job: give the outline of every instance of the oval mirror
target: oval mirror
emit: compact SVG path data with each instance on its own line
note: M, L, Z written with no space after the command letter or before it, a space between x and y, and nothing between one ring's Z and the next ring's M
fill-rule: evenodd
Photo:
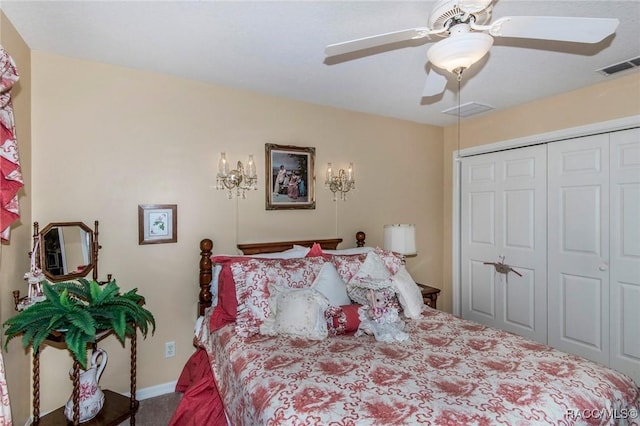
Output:
M86 276L95 266L94 243L94 232L82 222L65 222L61 223L50 223L40 231L40 266L45 275L50 281L57 282Z

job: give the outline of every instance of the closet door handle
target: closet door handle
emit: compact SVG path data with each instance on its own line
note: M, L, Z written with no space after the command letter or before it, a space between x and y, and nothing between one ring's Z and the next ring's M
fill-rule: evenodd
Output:
M603 271L603 272L608 270L608 265L606 264L602 264L598 267L599 271Z

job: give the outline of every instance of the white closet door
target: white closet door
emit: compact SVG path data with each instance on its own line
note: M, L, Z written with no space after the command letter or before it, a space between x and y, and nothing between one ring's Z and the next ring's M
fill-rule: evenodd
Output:
M549 344L564 351L577 354L608 365L609 352L609 134L604 134L548 144L548 212L548 274Z
M610 134L611 178L611 267L610 274L611 292L611 337L610 366L628 374L640 385L640 128Z
M546 148L542 145L464 158L462 162L461 218L461 313L464 318L510 331L544 343L547 341L546 282ZM505 256L505 263L513 267L522 277L511 272L507 275L496 273L494 267L483 262L497 262L500 256Z

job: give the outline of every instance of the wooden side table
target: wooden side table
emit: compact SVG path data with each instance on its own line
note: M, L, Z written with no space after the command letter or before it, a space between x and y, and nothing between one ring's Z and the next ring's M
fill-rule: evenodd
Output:
M434 309L437 309L437 299L439 294L441 290L421 283L417 283L421 291L424 303Z
M103 389L105 400L103 408L95 418L81 424L87 426L115 426L120 424L128 418L130 419L130 425L135 426L135 415L140 405L136 398L136 385L137 331L129 336L131 345L130 368L130 397L125 396L109 390ZM79 424L79 378L80 363L74 359L73 366L73 382L74 420L69 422L64 413L64 406L47 414L46 416L40 417L40 364L39 360L40 354L39 348L33 348L33 424L40 426L66 426ZM64 340L64 334L56 332L43 343L59 349L67 349ZM96 343L90 344L94 346L105 337L110 336L114 332L101 332L96 339Z

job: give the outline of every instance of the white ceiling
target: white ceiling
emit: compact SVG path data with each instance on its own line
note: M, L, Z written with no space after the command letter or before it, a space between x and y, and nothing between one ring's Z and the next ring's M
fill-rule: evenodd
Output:
M324 54L325 45L383 33L427 25L427 20L435 1L166 1L49 1L2 0L0 6L31 49L152 71L304 101L436 125L452 125L457 119L440 111L457 106L457 82L451 77L445 93L434 99L421 99L426 73L426 52L431 44L439 39L408 43L397 49L380 49L380 53L331 64ZM460 103L475 101L502 109L640 71L640 67L607 78L594 70L640 55L640 1L593 1L499 0L494 2L493 20L503 16L526 15L604 17L619 18L620 24L615 35L596 45L497 38L489 54L463 74Z

